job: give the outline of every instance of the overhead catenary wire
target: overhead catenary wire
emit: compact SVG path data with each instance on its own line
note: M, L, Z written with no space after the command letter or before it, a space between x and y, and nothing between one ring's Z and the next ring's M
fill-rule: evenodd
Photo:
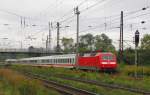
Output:
M90 30L94 30L95 29L103 27L104 24L102 24L93 28L87 29L86 30L81 30L80 33L85 32ZM146 14L141 14L142 15L135 16L131 18L126 19L129 20L136 17L139 17L144 15L150 14L150 13L146 13ZM115 23L119 23L119 21L118 22L115 22L110 24L115 24ZM73 35L77 33L70 34L70 35ZM115 27L112 29L117 28L117 27ZM130 25L128 24L128 25ZM119 20L119 19L118 20ZM119 27L118 27L119 28ZM69 36L69 35L68 36Z
M133 14L139 12L139 9L138 11L134 12L136 11L132 12L130 12L129 11L130 15L124 16L126 17L131 15L131 13ZM136 16L137 17L148 14L150 13L145 13L147 14L144 14ZM80 32L80 33L83 32L88 31L89 29L86 30ZM97 27L93 28L90 29L90 30L94 29L97 29ZM136 17L134 17L130 18L131 19ZM120 19L115 19L115 20L119 20ZM114 22L117 23L119 22ZM127 19L129 20L129 18ZM72 33L71 35L73 35ZM140 11L141 11L141 10L140 9ZM114 24L114 23L113 22L113 24ZM99 28L99 27L98 26L98 28ZM74 34L75 34L75 33L74 32ZM114 20L113 20L113 21L114 21Z
M82 12L87 10L99 4L100 3L101 3L106 0L100 0L102 1L98 1L98 3L96 3L80 11ZM76 15L73 15L69 17L64 20L60 21L61 22L67 21L68 20L74 17ZM87 0L86 0L82 3L78 4L81 6L84 2L85 4L85 1L89 1Z
M0 11L5 13L19 17L23 17L23 16L16 13L12 12L6 10L0 9Z
M145 10L150 8L150 6L148 6L134 11L125 12L124 15L124 17L137 13ZM101 19L106 19L115 17L119 17L120 19L119 15L120 17L120 14L115 14L117 15L114 15L106 17L101 17ZM90 7L81 11L81 12L85 10L89 10L87 9L91 8L96 5L100 3L100 1L96 3L90 6L88 6ZM67 18L61 22L64 22L74 17L75 16L70 16L72 17ZM101 2L105 1L106 0L101 0ZM118 20L118 18L115 19Z
M83 12L84 12L100 4L106 1L110 1L108 0L97 0L97 3L94 4L80 11Z

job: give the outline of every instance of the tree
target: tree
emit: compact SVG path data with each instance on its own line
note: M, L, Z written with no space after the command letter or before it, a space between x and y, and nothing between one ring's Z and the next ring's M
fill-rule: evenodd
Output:
M73 52L74 50L74 42L72 38L62 38L63 52L66 53Z
M80 36L79 51L82 52L90 51L95 50L110 51L114 51L115 49L115 48L112 44L112 40L110 39L109 38L107 35L103 34L94 36L91 34L88 34Z
M93 43L94 45L93 41L94 43L94 38L92 34L89 33L89 34L84 35L80 36L79 49L80 52L88 51L93 50Z
M94 45L96 50L109 51L114 51L115 49L115 48L112 44L112 40L110 39L109 38L107 35L103 34L99 35L96 35L94 41Z
M29 52L33 51L35 48L32 46L31 46L28 48Z
M145 34L143 38L141 40L141 49L139 50L140 58L139 56L140 60L140 63L145 64L150 64L149 57L150 59L150 34Z
M146 36L145 34L142 40L141 38L141 49L145 49L146 51L146 49L150 50L150 34L146 34Z

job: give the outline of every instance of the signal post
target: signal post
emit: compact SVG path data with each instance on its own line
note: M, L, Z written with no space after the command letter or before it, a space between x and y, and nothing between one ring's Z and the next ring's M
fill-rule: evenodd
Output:
M135 35L135 69L136 67L135 72L135 78L137 78L137 73L138 61L138 53L137 49L138 51L139 38L139 34L140 34L138 30L136 30Z

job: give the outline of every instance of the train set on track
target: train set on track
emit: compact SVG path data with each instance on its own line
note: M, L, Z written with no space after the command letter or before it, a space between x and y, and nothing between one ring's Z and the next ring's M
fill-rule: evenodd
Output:
M76 54L70 54L54 55L50 56L34 57L29 58L13 59L8 59L6 60L6 64L22 64L26 65L43 66L59 67L70 68L75 68L91 70L106 70L104 69L115 70L117 67L117 63L116 56L113 54L109 52L97 52L95 53L85 54L82 56L80 56L76 57Z

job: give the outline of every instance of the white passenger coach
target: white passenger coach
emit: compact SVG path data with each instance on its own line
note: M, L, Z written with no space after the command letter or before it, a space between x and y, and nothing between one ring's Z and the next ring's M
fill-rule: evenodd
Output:
M60 67L64 67L73 68L75 64L75 59L76 61L75 56L77 55L73 54L66 54L64 55L55 55L49 56L35 57L28 58L16 59L8 59L6 60L6 64L24 64L31 65L35 65L39 66L37 65L41 66L39 65L46 66L51 66Z

